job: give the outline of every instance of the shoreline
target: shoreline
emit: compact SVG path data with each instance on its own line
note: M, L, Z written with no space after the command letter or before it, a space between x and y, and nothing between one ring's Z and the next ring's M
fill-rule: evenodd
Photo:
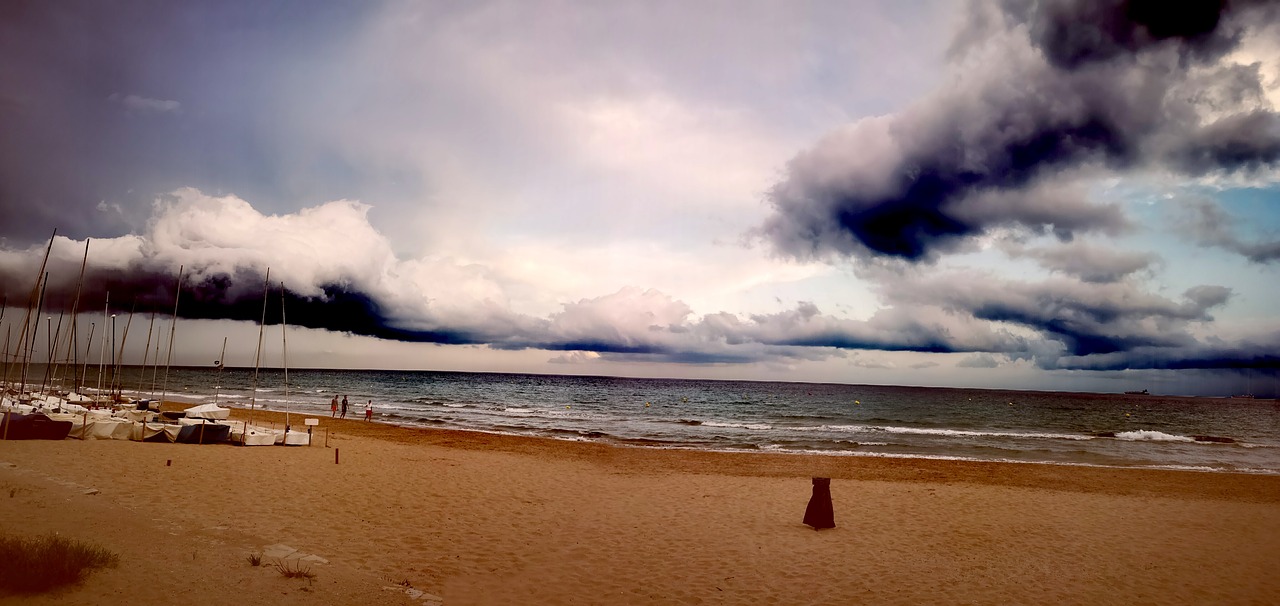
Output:
M446 370L427 368L386 368L296 367L290 366L287 370L296 373L390 373L410 375L423 373L452 374L468 376L501 375L541 378L565 377L583 379L689 382L742 383L780 385L803 385L877 388L890 387L917 390L949 390L967 392L1001 392L1019 394L1041 394L1076 395L1090 397L1113 397L1141 399L1146 398L1163 398L1205 400L1248 400L1280 402L1280 395L1250 395L1227 392L1216 394L1187 394L1158 392L1142 394L1125 391L1082 391L1066 389L1037 389L1031 388L874 383L856 383L832 381L792 381L776 379L742 379L666 377L599 374L578 374L461 370ZM223 369L228 372L252 373L256 370L261 373L279 373L286 369L278 366L227 365ZM169 367L174 371L216 372L216 367L199 364L174 364ZM120 363L120 373L135 373L143 369L154 369L152 365ZM32 360L31 368L44 369L45 363ZM182 393L169 393L167 397L182 397ZM261 388L262 393L275 388Z
M960 468L969 464L1050 466L1058 468L1148 471L1168 471L1175 473L1253 475L1280 479L1280 471L1264 470L1251 471L1189 468L1156 468L1152 466L1103 465L1084 463L1062 463L1058 461L1032 461L967 459L957 456L901 455L867 453L863 454L830 454L818 451L776 451L758 450L710 450L706 448L674 446L644 446L587 439L558 438L499 432L488 432L484 430L435 427L424 427L384 422L375 419L373 423L409 432L456 434L492 437L496 443L508 438L517 441L544 441L566 445L591 445L608 448L619 448L623 450L689 452L693 454L718 454L730 456L742 455L747 456L817 457L821 459L856 460L902 461L899 465L911 468L910 461L931 461L942 464L953 463ZM284 411L259 409L252 412L256 415L262 415L272 423L284 427ZM292 416L311 416L321 419L321 423L346 423L367 424L364 419L333 419L326 416L291 413ZM241 422L248 419L248 409L223 405L232 411L232 419ZM183 409L177 402L172 402L174 411ZM852 468L868 465L854 463Z
M984 461L917 457L868 457L798 453L748 451L734 452L633 446L456 429L409 427L374 421L320 417L319 430L332 430L332 435L345 435L411 445L425 445L573 459L589 458L632 469L681 473L712 473L748 477L826 477L843 480L968 483L999 486L1042 488L1117 495L1176 495L1194 498L1224 498L1280 504L1280 474L1276 474L1023 462ZM284 412L254 410L255 420L284 426ZM231 421L247 421L248 411L232 407ZM1059 476L1066 470L1080 479L1064 483Z

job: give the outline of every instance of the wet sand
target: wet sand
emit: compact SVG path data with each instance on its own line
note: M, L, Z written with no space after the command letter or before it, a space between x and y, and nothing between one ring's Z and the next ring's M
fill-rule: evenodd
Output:
M249 447L90 441L0 443L0 530L11 535L56 532L102 545L121 554L121 566L93 573L82 585L51 595L0 600L28 604L200 603L205 604L789 604L1052 603L1267 604L1280 602L1280 476L756 453L715 453L611 447L598 444L407 428L326 417L315 430L312 447ZM274 566L251 566L249 556L280 543L328 561L304 565L316 576L312 580L284 578ZM837 528L817 532L801 523L814 476L830 477ZM254 419L282 423L279 414L257 412Z

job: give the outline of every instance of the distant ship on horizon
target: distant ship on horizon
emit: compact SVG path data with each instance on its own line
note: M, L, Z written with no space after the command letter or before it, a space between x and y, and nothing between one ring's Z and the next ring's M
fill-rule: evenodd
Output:
M1150 395L1148 390L1144 389L1139 391L1125 391L1124 393L1127 395Z

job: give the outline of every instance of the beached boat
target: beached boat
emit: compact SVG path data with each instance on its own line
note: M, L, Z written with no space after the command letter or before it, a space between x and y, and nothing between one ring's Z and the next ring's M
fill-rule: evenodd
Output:
M215 404L205 404L191 407L184 410L184 418L192 419L225 420L229 418L230 413L230 409L220 407Z
M54 420L42 413L23 413L7 412L0 419L0 435L6 440L28 440L32 439L53 440L64 440L72 430L73 422Z
M225 442L231 437L232 425L212 422L202 419L183 419L178 432L173 441L178 443L195 444L212 444Z
M279 432L279 440L275 443L287 446L304 446L309 445L310 440L309 433L290 428L288 430Z
M264 283L262 315L259 324L259 332L254 362L254 369L252 377L252 395L249 405L249 420L243 421L239 428L233 427L231 435L232 442L244 446L270 446L276 443L274 432L268 429L251 425L254 411L256 407L258 388L258 381L262 355L262 343L266 321L267 305L270 287L270 268L267 267Z
M247 422L238 427L233 426L230 434L230 438L233 443L248 446L270 446L276 444L278 431L257 426L249 425Z

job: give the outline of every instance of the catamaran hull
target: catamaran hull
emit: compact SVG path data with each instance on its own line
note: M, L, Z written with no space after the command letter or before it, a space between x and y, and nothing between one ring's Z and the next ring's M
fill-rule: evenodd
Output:
M233 444L248 446L270 446L276 444L276 437L277 433L269 429L253 426L246 427L232 427L230 438Z

